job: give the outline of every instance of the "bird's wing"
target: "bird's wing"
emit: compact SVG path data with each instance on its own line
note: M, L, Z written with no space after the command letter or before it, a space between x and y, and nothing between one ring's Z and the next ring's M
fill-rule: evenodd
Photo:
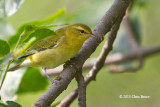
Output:
M64 29L65 28L62 28L56 31L56 33L58 35L55 35L47 37L40 41L35 44L29 48L26 52L27 53L19 57L19 59L23 58L27 58L25 57L35 54L37 52L44 51L44 50L52 48L56 46L61 37L62 37L66 34L63 33L65 32Z
M40 41L35 44L28 49L25 54L21 55L19 58L19 59L23 58L27 58L26 57L34 54L38 52L43 51L47 49L54 48L52 47L56 46L57 43L62 36L54 35L52 36L47 37Z
M42 51L46 49L54 47L57 43L61 36L54 35L52 36L46 37L46 38L38 42L28 49L27 51L36 50L37 52Z
M47 37L33 45L32 47L28 49L28 51L32 50L36 50L37 52L42 51L46 49L48 49L54 47L60 39L62 37L65 35L65 28L62 28L56 31L56 35L51 36Z

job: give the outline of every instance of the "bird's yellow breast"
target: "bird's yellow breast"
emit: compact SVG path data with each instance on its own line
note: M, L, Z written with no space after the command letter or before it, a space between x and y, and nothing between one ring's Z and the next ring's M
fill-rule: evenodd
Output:
M54 68L62 64L68 60L76 54L80 49L83 43L77 43L80 44L75 46L74 47L75 43L70 43L66 45L67 44L65 43L63 43L58 46L52 49L48 49L44 51L39 52L28 57L30 60L31 62L27 66L31 65L29 66L37 66L41 67L44 66L49 69L52 68ZM62 44L66 44L64 45Z

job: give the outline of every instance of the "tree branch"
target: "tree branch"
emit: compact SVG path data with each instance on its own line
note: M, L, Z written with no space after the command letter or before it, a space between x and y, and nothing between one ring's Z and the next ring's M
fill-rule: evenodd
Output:
M107 65L118 63L132 60L136 60L137 58L137 53L133 52L135 53L129 53L124 55L119 53L112 55L110 57L109 56L105 62L106 66ZM75 88L66 98L61 101L61 103L56 107L66 107L73 102L73 100L77 97L78 93L77 95L78 91L78 88ZM158 46L149 47L151 48L142 49L142 54L144 58L152 55L160 53L160 45L156 45ZM93 63L87 63L87 66L85 66L85 69L88 69L92 67L93 65ZM123 72L124 70L120 71L118 72Z
M129 9L127 9L127 13L123 19L123 24L125 28L126 37L131 49L131 52L136 52L137 54L138 60L138 64L136 66L132 67L128 67L120 65L111 65L109 66L109 70L113 72L117 72L132 71L136 71L142 67L143 63L143 59L142 50L138 42L135 38L136 36L133 30L133 26L131 25L131 21L129 17Z
M109 53L112 49L113 43L116 37L120 24L124 15L125 14L122 14L117 21L113 26L104 45L102 50L96 62L90 71L85 78L85 82L88 86L88 84L91 80L95 80L96 76L99 71L103 66L105 62L105 60ZM70 105L71 103L72 102L73 102L76 97L74 96L77 96L78 92L78 88L76 89L63 100L62 101L57 107L65 107Z
M123 54L119 53L116 53L108 57L105 61L105 66L108 65L119 63L129 61L136 60L138 59L137 55L138 54L134 52L132 53ZM153 46L148 48L140 49L142 50L142 54L143 58L145 58L151 56L155 54L158 54L160 51L160 45L156 45L158 46ZM55 75L59 75L61 73L61 69L63 68L59 67L55 69L50 69L48 72L49 75L51 76ZM86 62L83 67L83 70L85 70L89 69L94 65L92 61L86 61Z
M50 106L55 99L65 90L73 78L78 68L79 69L80 69L89 56L94 52L97 47L101 42L101 38L107 33L119 18L120 17L123 15L124 15L125 11L129 4L132 0L115 0L112 6L100 21L95 27L92 33L96 36L93 39L93 37L89 39L85 42L83 46L77 55L76 55L74 60L69 61L64 68L61 74L56 78L56 82L52 84L44 94L34 103L32 107L45 107Z
M78 103L79 107L86 107L86 86L83 75L82 74L82 70L81 70L77 72L75 77L78 84Z

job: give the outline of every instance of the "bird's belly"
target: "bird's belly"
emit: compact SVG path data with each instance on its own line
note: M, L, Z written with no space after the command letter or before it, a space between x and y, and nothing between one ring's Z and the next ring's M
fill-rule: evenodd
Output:
M72 57L74 55L67 55L69 56L57 54L56 53L55 57L47 59L49 60L45 62L49 62L44 65L44 66L49 69L54 68L64 63Z
M77 50L76 52L76 50L60 48L61 49L58 49L54 50L56 49L51 49L44 51L42 51L36 54L32 55L31 59L30 57L31 61L31 65L33 66L46 67L48 69L54 68L64 63L72 57L79 51Z

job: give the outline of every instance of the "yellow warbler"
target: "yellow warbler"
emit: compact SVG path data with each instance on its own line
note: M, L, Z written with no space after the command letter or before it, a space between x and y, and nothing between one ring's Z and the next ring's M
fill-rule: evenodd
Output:
M61 28L56 31L56 35L50 36L40 41L28 49L31 50L36 50L36 52L32 54L23 55L18 59L24 58L24 60L20 63L13 67L9 69L9 71L13 71L19 68L24 67L42 67L44 71L47 69L54 68L62 64L68 60L76 54L80 49L85 41L86 40L90 37L91 37L91 30L87 25L83 24L74 24L66 27ZM46 72L45 73L50 80L52 79L46 74Z

